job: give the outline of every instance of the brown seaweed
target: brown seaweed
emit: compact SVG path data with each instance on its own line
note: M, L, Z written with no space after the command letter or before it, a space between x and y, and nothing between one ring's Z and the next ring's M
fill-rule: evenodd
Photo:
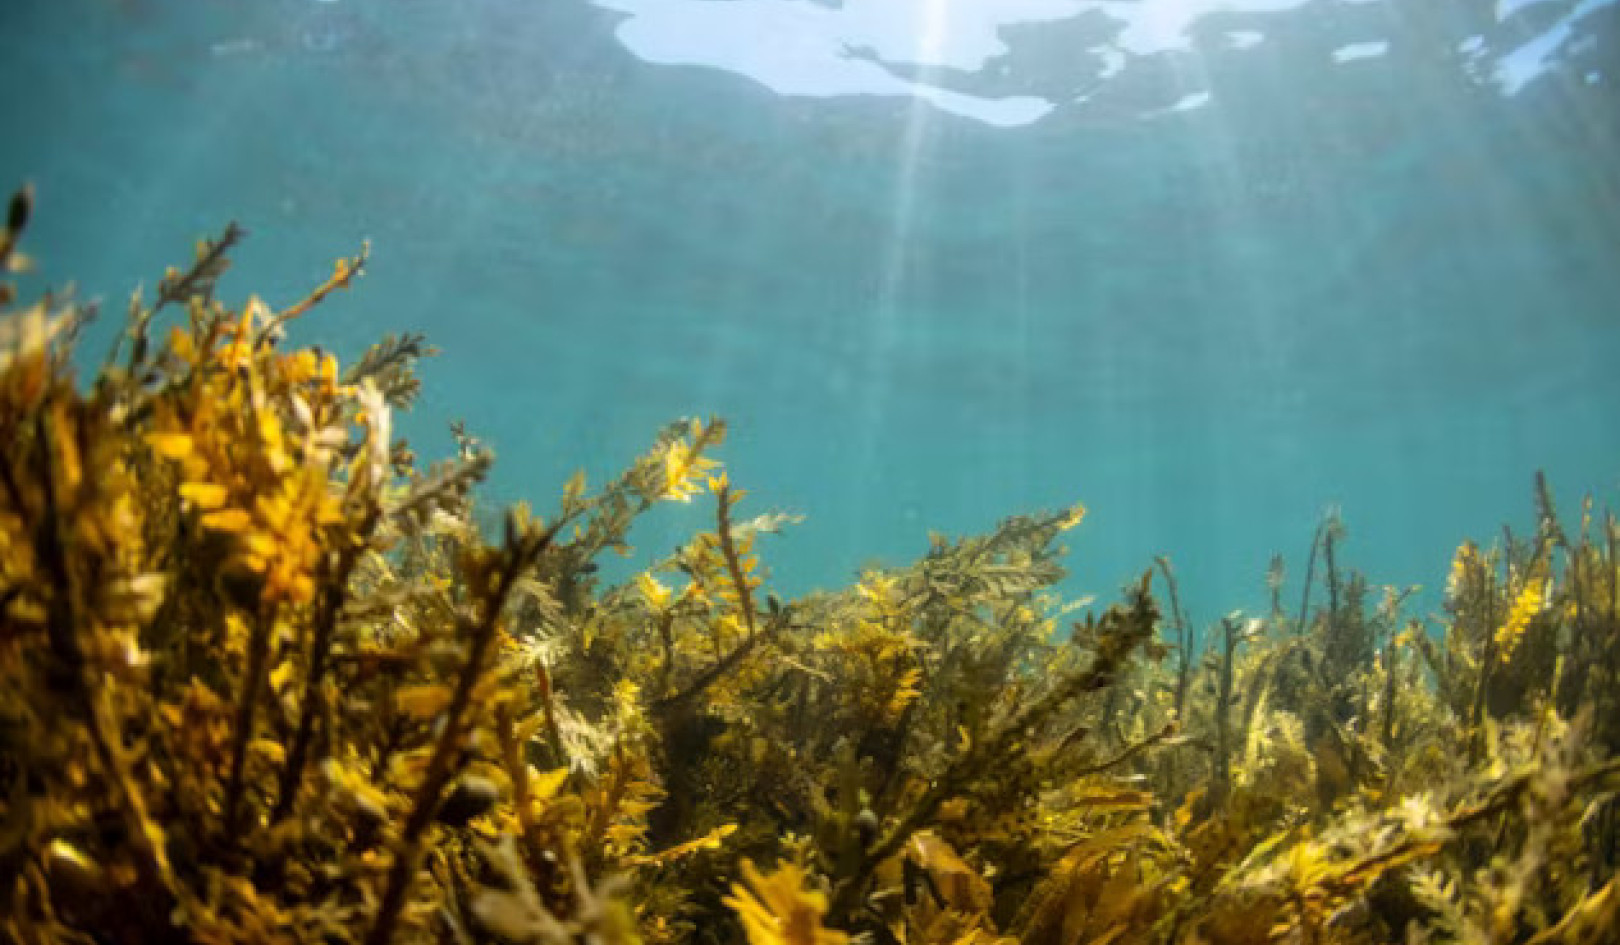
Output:
M22 943L748 942L752 945L1105 945L1109 943L1596 943L1616 940L1620 771L1620 527L1588 505L1568 528L1538 479L1535 538L1459 549L1437 626L1404 616L1408 590L1375 588L1345 565L1343 523L1331 516L1314 536L1296 614L1284 613L1282 559L1269 573L1270 614L1220 618L1201 653L1165 557L1100 613L1061 599L1062 535L1083 520L1082 507L1008 518L986 536L935 538L914 564L864 572L850 588L783 600L773 593L763 546L794 517L754 511L712 456L726 436L721 421L676 421L620 476L594 488L577 475L545 517L520 506L492 520L475 499L491 453L459 426L457 455L423 472L390 423L420 389L413 365L432 351L414 334L386 338L345 371L332 355L288 342L293 323L362 275L365 249L290 306L223 303L215 289L243 232L231 226L129 307L121 342L87 385L75 379L73 343L90 310L65 296L20 305L9 281L0 295L0 757L0 937ZM712 503L712 526L619 584L606 581L596 559L622 551L635 518L663 500ZM16 272L33 199L26 189L10 202L0 267ZM1164 621L1152 587L1155 570L1172 606Z

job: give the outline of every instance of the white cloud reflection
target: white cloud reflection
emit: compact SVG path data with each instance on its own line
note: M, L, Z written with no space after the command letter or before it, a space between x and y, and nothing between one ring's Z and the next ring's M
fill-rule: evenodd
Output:
M594 5L626 14L616 36L629 51L647 62L715 68L745 76L782 95L827 97L877 95L919 98L946 112L998 126L1026 125L1047 116L1058 103L1035 95L993 96L954 91L902 73L908 68L942 67L972 75L1010 52L1001 30L1020 24L1054 23L1098 12L1119 27L1107 41L1088 50L1108 67L1095 79L1105 82L1124 70L1129 58L1192 49L1192 25L1212 13L1255 14L1282 13L1303 6L1307 0L842 0L591 0ZM1592 11L1618 0L1582 0L1575 9L1497 64L1494 79L1510 95L1549 67L1553 56L1570 40L1573 24ZM1342 46L1333 56L1339 62L1384 54L1388 44L1383 38ZM1234 50L1260 46L1265 34L1252 28L1225 33ZM1498 0L1497 15L1503 18L1542 0ZM1338 0L1342 3L1368 3L1382 0Z
M1335 62L1342 63L1365 59L1383 57L1388 51L1388 42L1380 40L1347 44L1334 50L1332 56Z
M1574 8L1552 23L1540 34L1506 54L1496 64L1494 77L1501 90L1510 95L1515 94L1553 66L1557 54L1572 42L1575 36L1575 28L1580 22L1600 9L1612 5L1616 0L1582 0ZM1504 2L1498 6L1498 17L1504 19L1521 8L1538 0L1517 0L1517 2Z

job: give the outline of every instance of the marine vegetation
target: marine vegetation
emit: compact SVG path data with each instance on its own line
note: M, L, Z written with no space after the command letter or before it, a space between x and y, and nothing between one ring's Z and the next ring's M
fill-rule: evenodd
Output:
M216 289L242 231L232 225L129 304L115 345L88 379L79 342L95 308L62 294L23 303L9 281L0 296L0 938L29 945L99 943L733 943L753 945L1109 945L1113 943L1614 943L1620 854L1620 526L1588 505L1568 524L1539 484L1534 534L1459 549L1439 620L1404 617L1407 591L1374 587L1345 564L1343 523L1324 520L1294 587L1277 559L1268 614L1231 614L1202 630L1186 616L1169 559L1151 562L1108 608L1061 599L1063 536L1085 517L1081 506L1009 518L984 536L934 537L915 563L865 570L849 588L781 600L761 556L794 518L757 509L714 458L727 432L718 419L672 422L618 478L593 485L577 474L552 508L490 514L475 499L492 454L458 425L455 456L422 468L391 424L419 393L415 364L432 350L416 335L385 338L348 365L289 336L328 294L352 289L368 259L364 248L292 304L226 303ZM702 504L708 524L676 550L613 582L598 562L627 546L635 518L661 501ZM0 244L0 268L16 273L33 199L13 197Z

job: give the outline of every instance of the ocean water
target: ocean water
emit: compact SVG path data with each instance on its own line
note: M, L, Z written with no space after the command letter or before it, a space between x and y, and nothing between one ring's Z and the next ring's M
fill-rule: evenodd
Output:
M110 310L84 359L99 357L126 296L231 218L251 231L223 294L291 302L367 238L375 254L365 280L296 329L351 359L385 331L425 331L443 354L424 365L425 399L402 425L425 460L449 451L446 423L460 417L498 450L491 500L532 499L542 512L575 467L599 481L623 467L670 418L715 412L732 423L722 456L754 508L801 511L807 519L761 549L784 595L845 582L864 564L905 561L926 550L927 534L983 531L1007 514L1083 501L1092 513L1073 535L1069 591L1110 598L1121 581L1168 553L1195 620L1261 603L1268 558L1283 552L1296 582L1317 520L1337 508L1349 526L1345 558L1379 583L1439 585L1457 542L1529 524L1532 473L1544 468L1564 501L1616 499L1620 460L1620 6L1605 0L1137 0L5 0L0 5L0 184L36 183L35 287L71 281ZM713 513L697 505L656 514L634 536L644 555L660 553Z

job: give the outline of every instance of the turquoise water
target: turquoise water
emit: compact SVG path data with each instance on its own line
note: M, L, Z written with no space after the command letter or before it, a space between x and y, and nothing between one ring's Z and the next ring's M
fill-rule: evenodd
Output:
M787 594L845 581L864 562L905 560L926 549L926 531L982 531L1006 514L1081 501L1093 511L1073 539L1074 591L1104 596L1161 552L1175 559L1195 619L1262 602L1268 558L1284 552L1297 581L1315 521L1336 506L1349 524L1348 558L1380 582L1437 586L1458 540L1528 523L1532 472L1545 468L1567 503L1584 493L1614 499L1620 451L1620 7L1605 2L1176 2L836 0L260 0L6 0L0 13L0 182L34 180L40 196L30 251L43 262L36 284L75 281L116 313L128 291L233 217L252 232L224 293L290 302L367 237L375 252L366 280L299 330L351 357L384 331L424 330L443 352L424 368L427 396L404 426L425 459L447 452L446 422L461 416L498 451L492 494L546 504L577 465L600 481L637 454L666 419L718 412L733 424L724 458L757 507L799 510L807 520L764 550ZM636 536L645 553L660 552L709 514L698 507L653 518Z

